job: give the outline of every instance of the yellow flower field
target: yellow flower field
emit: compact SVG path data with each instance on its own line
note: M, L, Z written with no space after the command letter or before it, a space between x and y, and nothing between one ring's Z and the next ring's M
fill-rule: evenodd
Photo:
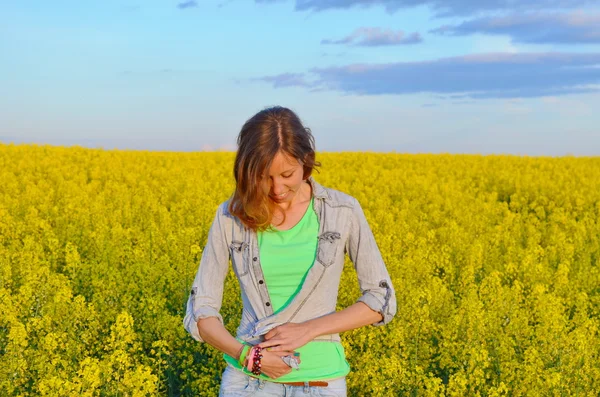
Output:
M398 315L387 327L367 327L341 334L352 369L348 379L350 396L597 396L600 385L600 158L350 153L318 153L323 168L314 177L319 183L354 195L362 204L397 290ZM0 396L215 396L224 364L221 354L206 344L197 343L185 332L182 322L188 294L217 205L227 199L233 188L233 153L168 153L0 144ZM234 332L241 309L238 284L230 270L222 311L228 329ZM354 303L360 293L351 262L347 260L339 297L339 309Z

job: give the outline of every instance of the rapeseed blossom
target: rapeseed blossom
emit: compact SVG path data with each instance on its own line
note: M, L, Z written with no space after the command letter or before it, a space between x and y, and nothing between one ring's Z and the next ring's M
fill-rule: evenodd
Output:
M600 385L600 158L382 154L368 153L317 153L323 167L314 176L322 185L350 193L361 202L396 288L399 314L387 327L366 327L341 334L352 370L348 377L349 396L528 396L597 395ZM29 145L0 145L0 396L152 396L157 395L216 396L224 363L218 351L189 337L182 327L185 304L216 208L233 191L233 153L177 153L107 150ZM239 287L231 270L227 278L222 313L227 328L233 333L238 324L241 307ZM339 293L339 310L355 302L360 293L352 264L347 258Z

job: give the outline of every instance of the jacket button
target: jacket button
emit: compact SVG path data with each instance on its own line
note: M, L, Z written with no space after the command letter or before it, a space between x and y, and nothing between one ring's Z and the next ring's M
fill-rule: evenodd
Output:
M263 280L259 280L259 284L264 284L264 281Z
M268 302L266 302L266 306L270 306L271 304Z
M258 258L257 257L253 257L253 261L257 261Z

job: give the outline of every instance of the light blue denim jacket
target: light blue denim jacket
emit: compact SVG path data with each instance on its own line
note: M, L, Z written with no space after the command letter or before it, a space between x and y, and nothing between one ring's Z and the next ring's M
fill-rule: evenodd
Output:
M197 320L208 317L215 317L224 322L219 312L222 304L224 281L229 269L229 259L240 284L243 306L241 322L237 330L237 337L251 344L262 343L264 334L274 327L290 322L299 323L335 312L341 273L343 269L345 253L347 252L356 270L362 296L357 299L383 315L383 320L372 325L384 325L391 321L396 312L396 300L394 288L378 247L361 207L356 199L342 192L323 187L310 176L308 180L312 187L315 211L319 221L319 229L316 259L306 277L301 289L288 305L275 314L271 305L268 290L261 267L256 233L242 225L239 220L227 211L228 200L220 205L208 234L208 239L188 298L186 315L183 321L185 328L195 340L202 342L197 326ZM339 333L319 336L314 340L340 341Z

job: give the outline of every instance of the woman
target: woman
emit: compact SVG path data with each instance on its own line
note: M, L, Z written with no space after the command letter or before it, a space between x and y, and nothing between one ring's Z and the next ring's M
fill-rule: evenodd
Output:
M220 205L215 216L188 301L184 325L194 339L206 342L223 352L227 365L222 377L220 396L270 395L274 396L295 395L346 396L346 376L350 370L338 333L368 325L383 325L391 321L396 311L396 300L391 280L360 204L350 195L321 186L311 176L313 169L321 164L315 161L314 140L309 129L305 128L296 114L287 108L273 107L259 112L245 123L238 137L238 147L234 167L236 188L231 198ZM235 339L225 328L220 313L224 283L230 259L240 285L243 304L242 318ZM362 295L355 304L336 313L338 288L346 251L355 266Z

